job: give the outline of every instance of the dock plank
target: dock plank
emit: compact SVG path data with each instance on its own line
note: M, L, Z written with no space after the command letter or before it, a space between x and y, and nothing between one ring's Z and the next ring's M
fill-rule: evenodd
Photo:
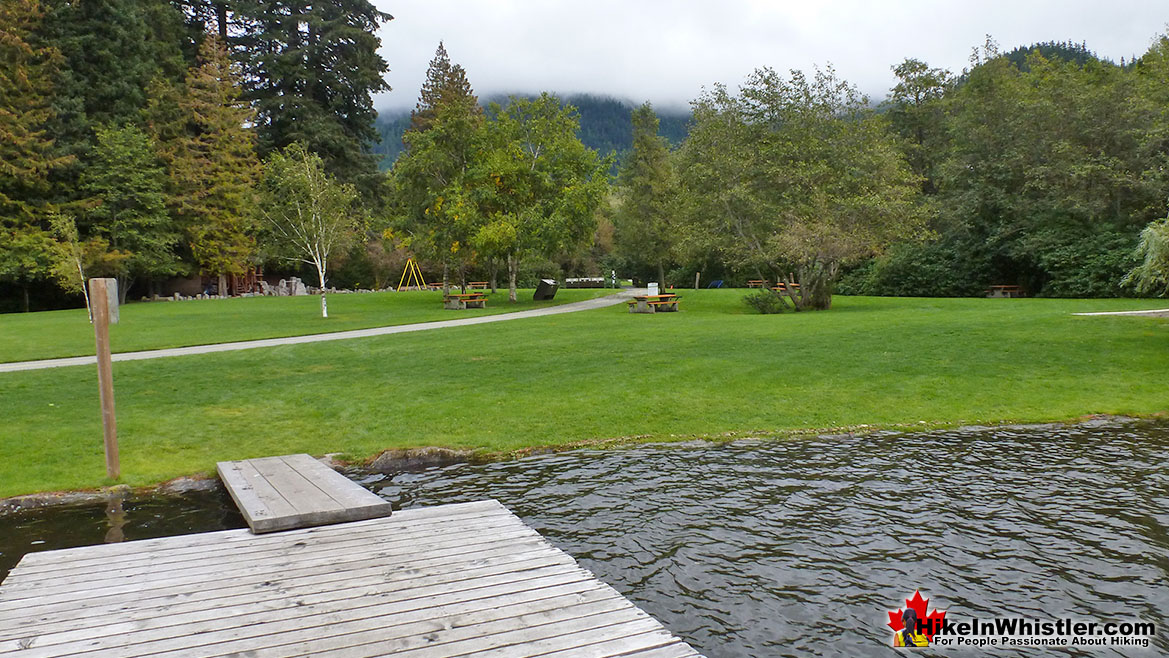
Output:
M259 535L243 530L45 552L25 557L0 587L0 656L17 658L179 656L312 656L446 658L471 654L496 658L642 656L649 658L685 658L699 654L494 501L403 511L388 517ZM284 473L294 470L313 479L313 467L303 463L304 472L283 461ZM258 465L257 472L278 473L281 466L271 462Z
M307 454L297 454L218 463L217 471L252 531L256 534L275 531L376 518L391 515L392 505Z

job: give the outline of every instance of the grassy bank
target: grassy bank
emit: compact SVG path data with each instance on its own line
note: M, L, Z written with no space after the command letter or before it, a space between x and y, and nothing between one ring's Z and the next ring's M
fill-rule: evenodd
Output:
M927 425L1065 420L1092 413L1144 415L1169 409L1164 373L1169 366L1169 327L1164 320L1134 317L1073 317L1072 312L1160 307L1165 301L839 298L831 312L764 316L748 313L737 290L685 291L681 314L629 315L624 306L515 322L328 343L114 364L124 481L139 486L190 473L211 471L215 461L297 452L371 456L386 448L445 446L495 452L605 438L785 431L858 425ZM95 374L90 366L0 375L5 422L0 429L0 496L105 485Z
M601 289L560 290L553 302L534 302L531 290L522 290L516 303L508 303L506 291L490 295L486 309L470 309L456 313L442 309L441 293L434 291L340 294L329 296L329 319L320 317L320 297L266 297L137 303L127 304L120 309L121 323L111 326L111 344L113 352L122 352L331 332L450 319L467 316L510 312L591 299L614 291ZM60 311L20 314L0 314L0 362L5 362L86 355L94 354L94 336L84 308Z

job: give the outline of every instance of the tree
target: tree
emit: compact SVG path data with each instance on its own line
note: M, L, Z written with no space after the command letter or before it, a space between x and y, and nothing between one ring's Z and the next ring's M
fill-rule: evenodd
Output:
M1139 293L1163 296L1169 293L1169 218L1150 223L1142 232L1136 254L1141 263L1129 272L1122 281L1122 285L1131 286Z
M410 130L425 131L434 125L440 108L454 106L463 108L475 115L482 115L482 109L462 67L457 64L452 64L441 40L434 56L429 64L426 76L416 108L410 115Z
M372 94L391 89L383 77L389 67L377 52L380 42L377 32L379 25L393 17L380 11L368 0L328 0L310 3L303 0L233 0L233 20L239 32L232 39L235 55L243 66L248 98L257 111L260 153L261 157L297 142L321 157L329 172L342 181L356 184L366 197L376 195L381 181L375 157L368 153L367 146L378 139Z
M667 140L658 135L659 120L648 102L632 112L633 136L632 149L622 166L618 177L621 204L614 218L616 244L621 254L631 262L644 264L657 269L657 280L665 286L665 264L673 254L676 230L671 221L671 203L675 192L673 174Z
M123 252L110 249L107 241L99 236L81 242L75 218L57 212L49 218L52 234L56 239L57 252L52 267L52 275L57 282L65 291L83 294L92 321L92 313L88 290L87 281L90 276L106 276L117 273L129 255Z
M933 194L936 190L937 169L944 154L946 134L945 116L943 98L953 83L951 74L944 69L930 68L924 61L908 58L893 69L898 81L892 90L889 102L890 108L888 114L892 128L906 140L906 157L913 171L921 180L923 194Z
M510 301L516 301L517 272L521 258L529 255L549 259L587 244L592 239L596 226L596 213L608 190L611 158L600 158L577 139L578 117L572 106L563 107L555 96L545 93L535 100L513 98L505 108L494 107L497 117L487 124L487 149L481 171L488 183L480 188L488 191L476 203L485 220L474 241L480 246L504 257L508 267Z
M35 201L38 197L43 200L47 192L47 177L52 169L67 163L68 159L54 154L54 144L45 126L53 117L50 101L52 80L61 61L58 52L50 47L36 47L29 40L42 21L43 15L37 0L13 0L0 6L0 97L0 224L10 226L40 221L42 214Z
M352 238L359 225L354 209L357 193L353 185L339 182L326 172L322 158L299 144L294 144L268 157L265 165L261 187L260 212L267 224L273 245L284 259L310 265L316 269L319 278L322 317L327 318L326 279L330 256L344 247Z
M82 173L81 189L96 205L88 212L86 226L90 235L101 236L107 240L111 249L129 254L117 272L120 301L124 302L133 283L140 278L154 279L179 273L183 267L173 250L180 236L166 210L164 189L165 173L157 158L150 138L138 128L129 125L118 128L100 128L97 132L97 142L90 163Z
M484 121L482 110L460 67L452 67L441 44L438 52L428 71L426 84L421 91L417 112L411 117L418 124L404 135L406 149L393 171L397 212L410 235L410 248L420 255L443 263L443 292L448 288L450 267L462 268L471 256L471 242L480 222L481 215L472 199L476 194L471 187L484 184L484 178L475 168L481 163L485 146Z
M152 114L158 119L151 124L161 153L168 166L170 203L187 237L193 255L202 270L219 278L220 295L227 293L226 276L243 274L248 270L255 252L254 215L251 211L255 182L259 175L259 164L255 151L255 132L249 128L253 115L249 107L241 101L237 75L223 43L214 35L206 35L200 50L200 65L189 72L182 92L172 106L162 86L162 99L152 99ZM176 116L166 118L167 109L174 107Z
M925 229L915 202L918 182L909 170L885 122L867 109L867 101L850 85L836 78L832 70L818 71L810 80L797 71L786 81L770 69L758 69L735 97L721 84L695 101L694 125L680 152L679 176L692 243L719 253L738 268L765 267L778 282L794 267L800 293L787 293L797 309L829 309L833 282L841 265L872 255L895 240L913 237Z
M14 227L0 227L0 272L0 281L6 281L16 284L22 291L24 312L30 311L29 294L30 285L48 277L52 272L56 244L48 233L37 227L27 224Z

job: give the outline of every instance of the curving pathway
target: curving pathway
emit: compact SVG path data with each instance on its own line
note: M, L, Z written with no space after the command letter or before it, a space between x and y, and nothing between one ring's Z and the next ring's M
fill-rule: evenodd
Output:
M350 339L490 323L575 312L612 306L622 303L635 294L645 294L645 290L627 289L608 296L539 309L475 317L327 333L183 347L142 351L116 353L111 356L113 361L130 361L241 350L259 348ZM96 356L75 357L4 363L0 363L0 373L95 364Z

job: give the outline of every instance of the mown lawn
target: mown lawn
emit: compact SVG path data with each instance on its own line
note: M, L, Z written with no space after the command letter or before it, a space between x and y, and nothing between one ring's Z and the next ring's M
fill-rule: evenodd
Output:
M263 297L166 302L130 303L120 309L121 323L111 326L111 344L113 352L121 352L330 332L451 319L459 317L517 311L584 300L615 292L603 289L559 290L552 302L534 302L531 290L520 290L516 304L508 303L506 290L489 296L487 308L456 312L443 310L441 292L421 291L329 295L328 300L330 318L320 318L320 301L318 296L286 297ZM60 311L19 314L0 314L0 362L7 362L94 354L93 331L84 308Z
M1160 307L1164 300L1043 300L839 298L831 312L762 316L747 312L741 290L685 291L681 314L629 315L624 306L513 322L335 342L114 364L124 482L141 486L185 474L212 471L215 461L297 452L368 457L390 447L445 446L503 452L530 447L633 436L663 439L728 433L779 434L793 430L855 426L922 426L1067 420L1088 414L1153 414L1169 409L1164 373L1169 369L1169 327L1164 320L1138 317L1073 317L1072 312ZM1 374L0 496L105 485L96 379L93 367Z

